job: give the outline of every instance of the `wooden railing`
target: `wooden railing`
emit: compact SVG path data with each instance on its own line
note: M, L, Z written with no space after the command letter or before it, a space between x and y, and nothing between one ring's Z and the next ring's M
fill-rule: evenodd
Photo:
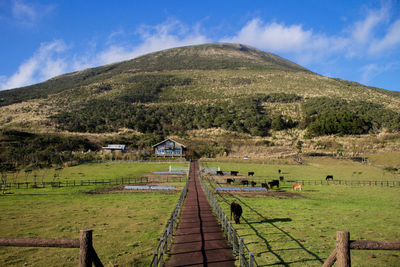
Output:
M48 247L71 248L79 248L79 267L91 267L93 263L97 267L104 267L93 247L92 240L92 230L80 230L80 239L69 239L63 238L59 239L53 238L0 238L0 246L30 247Z
M337 237L336 248L332 252L326 260L322 266L323 267L328 267L332 266L336 261L338 267L350 267L351 265L350 249L365 250L400 250L400 242L375 241L361 240L356 241L350 240L350 233L346 231L337 231Z
M204 181L203 177L200 174L201 180L200 178L201 185L211 206L220 224L223 231L228 242L232 247L233 255L238 256L239 262L239 267L255 267L259 266L254 256L254 253L250 251L244 242L243 238L241 238L223 210L214 196L212 192L208 187Z

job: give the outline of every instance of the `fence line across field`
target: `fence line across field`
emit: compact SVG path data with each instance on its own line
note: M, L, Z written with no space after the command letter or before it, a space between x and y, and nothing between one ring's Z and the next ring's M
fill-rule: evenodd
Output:
M322 180L317 180L295 179L289 178L279 182L284 185L288 184L299 183L303 185L334 185L357 186L371 186L392 187L400 187L400 181L376 181L354 180L328 180L330 181ZM239 184L241 180L255 181L260 183L265 181L266 182L279 179L275 179L269 178L264 179L260 177L249 177L245 176L241 178L235 177ZM221 179L227 179L229 178L217 177L214 176L213 178L215 182L221 183Z
M4 188L7 189L15 188L16 189L37 188L54 187L68 187L79 186L102 185L113 185L136 184L144 184L148 183L152 181L163 182L182 182L186 181L187 177L168 177L165 179L158 178L140 177L129 177L125 178L107 179L83 180L58 181L38 182L12 182L4 184L4 183L0 184L0 191Z
M243 238L239 236L236 229L232 226L232 222L230 221L218 202L214 197L213 193L209 190L203 179L201 175L200 176L201 185L215 214L228 241L231 246L233 251L233 255L238 256L239 262L240 267L244 266L248 267L259 266L255 260L254 253L250 251L244 242Z
M332 267L336 261L338 267L351 267L351 257L350 253L351 249L364 250L400 250L400 242L375 241L363 240L350 240L350 232L346 231L337 231L336 247L325 261L322 267Z
M81 230L79 239L53 238L0 238L0 246L27 247L48 247L71 248L79 248L79 267L91 267L93 263L97 267L103 267L103 265L92 245L92 230Z

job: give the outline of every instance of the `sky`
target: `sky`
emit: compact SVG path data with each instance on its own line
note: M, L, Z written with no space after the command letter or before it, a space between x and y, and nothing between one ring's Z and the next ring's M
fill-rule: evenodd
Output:
M324 76L354 81L367 85L394 91L400 91L400 0L383 1L359 0L264 0L238 1L232 0L172 1L132 0L128 1L76 0L0 0L0 90L15 88L37 83L62 74L130 59L145 54L169 48L207 43L224 42L239 43L252 46L266 52L270 52L292 61Z

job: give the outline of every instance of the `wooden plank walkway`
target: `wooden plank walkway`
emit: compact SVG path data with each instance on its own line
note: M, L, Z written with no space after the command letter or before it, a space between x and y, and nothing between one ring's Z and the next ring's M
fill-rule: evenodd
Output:
M170 260L166 262L166 267L179 266L214 266L229 267L234 266L235 259L232 254L232 249L228 244L214 215L200 184L198 170L198 162L191 162L191 172L187 196L183 206L179 224L174 236L174 242L172 246L170 254L171 256Z

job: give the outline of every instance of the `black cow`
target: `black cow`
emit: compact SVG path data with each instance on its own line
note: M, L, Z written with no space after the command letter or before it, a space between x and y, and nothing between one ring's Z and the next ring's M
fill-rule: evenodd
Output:
M250 182L250 183L252 187L256 187L255 186L257 183L253 181Z
M281 174L281 169L278 169L278 173Z
M254 176L254 172L248 172L248 176Z
M249 185L249 181L247 180L242 180L241 183L243 185Z
M238 171L232 171L230 172L232 176L238 176L236 175L240 172Z
M234 183L235 179L231 178L228 178L227 181L228 184L230 184Z
M268 191L269 188L267 183L262 183L261 186L262 187L266 188Z
M273 180L270 182L268 182L270 188L271 188L272 190L273 186L277 186L278 189L279 187L279 180Z
M326 177L326 181L331 180L333 180L333 175L327 175Z
M232 219L232 212L233 214L235 223L238 224L240 224L240 218L242 214L242 208L239 204L234 201L233 201L230 206L231 212L231 221Z
M221 171L217 171L216 174L219 175L223 176L225 174Z
M280 181L284 181L284 176L280 176L279 179Z

